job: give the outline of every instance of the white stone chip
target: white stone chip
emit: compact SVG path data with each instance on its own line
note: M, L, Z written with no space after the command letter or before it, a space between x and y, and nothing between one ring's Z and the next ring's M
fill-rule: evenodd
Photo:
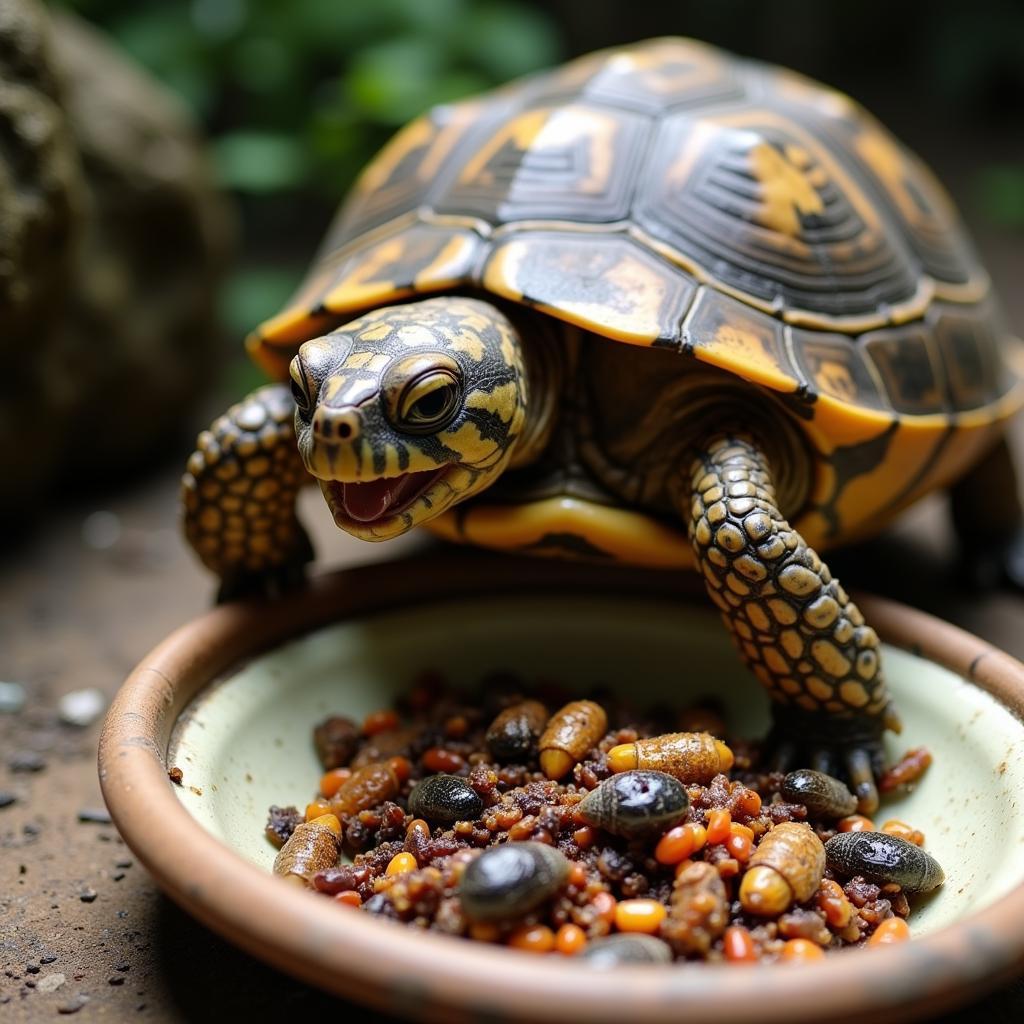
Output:
M103 692L95 688L89 688L70 692L60 699L58 706L58 713L61 721L66 724L79 727L86 727L98 719L106 709L107 699Z
M36 986L37 991L47 993L55 991L65 983L67 977L62 973L49 973L40 979Z

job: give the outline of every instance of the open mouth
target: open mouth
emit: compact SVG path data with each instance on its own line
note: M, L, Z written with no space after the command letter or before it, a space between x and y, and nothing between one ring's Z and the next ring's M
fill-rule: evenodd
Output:
M443 467L436 470L409 473L402 476L362 482L345 482L335 481L323 482L337 510L342 510L350 520L360 523L372 523L401 513L416 501L439 477L444 471Z

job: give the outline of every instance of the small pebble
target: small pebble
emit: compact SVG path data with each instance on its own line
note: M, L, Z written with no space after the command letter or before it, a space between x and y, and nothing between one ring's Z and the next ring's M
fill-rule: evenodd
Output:
M91 903L96 900L98 894L96 891L90 888L86 888L79 893L80 900L84 903Z
M0 682L0 714L17 714L25 704L26 698L25 688L22 684L10 682Z
M66 981L66 976L62 973L50 973L39 980L37 988L40 992L49 993L54 991L61 987Z
M7 791L0 791L0 808L5 808L17 802L17 798L14 793Z
M88 997L82 994L78 994L66 1003L61 1004L57 1009L58 1013L64 1015L68 1015L76 1013L88 1002Z
M118 882L126 877L124 872L116 872L112 877L113 881Z
M133 865L133 860L129 858L122 858L115 861L114 866L120 869L130 869Z
M39 974L41 969L39 965L35 964L27 964L25 967L26 972L30 974Z
M113 975L108 978L108 984L114 986L118 986L123 985L126 979L121 975Z
M39 961L41 965L47 965L53 963L57 961L58 957L54 955L47 955L39 957Z
M174 765L173 767L169 768L167 773L170 780L173 783L181 786L183 778L183 772L181 768Z
M22 750L14 753L8 760L8 766L12 772L38 772L44 770L47 766L47 761L38 751Z
M111 824L112 820L108 811L104 808L85 808L79 810L77 814L78 821L84 823Z
M94 687L70 692L64 695L58 703L58 714L61 721L68 725L83 728L89 726L102 715L107 705L107 699L103 692Z
M96 551L108 550L116 545L121 536L122 529L120 519L115 513L105 510L99 510L86 517L81 523L81 538L84 544L89 548Z

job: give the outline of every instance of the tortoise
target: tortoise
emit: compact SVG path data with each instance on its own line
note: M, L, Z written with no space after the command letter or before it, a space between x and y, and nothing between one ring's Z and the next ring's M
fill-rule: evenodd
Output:
M787 70L739 59L695 41L665 38L590 55L478 98L432 110L400 131L361 175L294 300L246 339L252 357L277 383L256 390L201 434L184 479L185 529L199 556L222 580L221 597L276 588L298 578L313 552L294 511L300 485L316 480L339 527L360 539L384 541L421 524L452 540L520 552L699 570L742 655L770 694L782 748L852 780L864 811L875 807L883 730L899 728L882 676L877 636L815 551L874 533L922 494L954 482L954 519L974 569L1024 582L1024 522L1003 427L1022 402L1021 346L1007 331L986 276L945 193L925 167L852 100Z

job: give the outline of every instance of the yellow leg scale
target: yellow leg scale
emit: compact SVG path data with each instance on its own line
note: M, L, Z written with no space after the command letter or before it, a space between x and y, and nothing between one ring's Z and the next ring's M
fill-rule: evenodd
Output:
M814 766L835 773L838 760L854 787L862 811L872 811L878 802L873 777L882 770L881 734L885 728L899 728L883 678L878 637L824 563L784 518L778 507L767 458L749 435L729 433L711 439L690 467L687 483L690 538L710 597L719 608L743 658L767 690L773 702L777 737L795 753L790 737L806 750Z
M293 421L295 405L287 386L276 384L259 388L214 421L210 428L200 434L182 481L185 535L205 565L221 578L218 600L225 600L248 593L273 593L301 580L304 565L314 557L311 545L294 509L300 486L310 481L296 448Z

